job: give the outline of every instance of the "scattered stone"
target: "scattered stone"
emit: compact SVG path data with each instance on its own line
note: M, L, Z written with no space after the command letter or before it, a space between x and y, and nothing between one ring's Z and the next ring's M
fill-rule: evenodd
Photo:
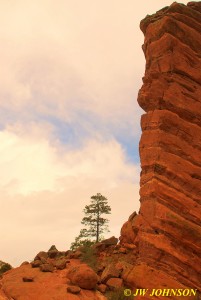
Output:
M74 294L79 294L81 290L79 286L68 286L67 288L67 292Z
M101 284L97 286L97 288L101 293L105 293L107 289L107 286L105 284Z
M58 255L59 251L57 250L52 250L48 251L48 257L51 258L56 258Z
M122 246L125 243L130 243L130 244L134 243L136 237L136 233L134 229L133 230L136 220L136 218L132 218L134 219L129 220L123 224L122 229L121 227L121 231L120 242Z
M41 257L41 260L42 264L48 263L48 259L47 259L43 257Z
M113 236L109 238L101 241L102 244L109 245L116 245L118 242L118 238L115 237Z
M127 262L121 262L119 266L121 269L122 267L121 278L126 281L126 279L128 275L131 271L133 269L133 265ZM117 267L118 269L118 266L116 266Z
M54 270L54 266L51 264L47 264L49 263L40 265L40 270L43 272L53 272Z
M82 256L82 252L78 250L74 252L76 253L73 254L73 258L76 259L80 258Z
M115 268L121 272L123 269L123 263L122 262L118 262L115 264Z
M48 257L48 256L47 252L43 251L42 251L38 253L34 259L34 260L38 260L47 259Z
M31 262L32 267L35 268L40 267L42 263L41 260L33 260L35 261Z
M122 247L119 249L119 253L126 254L127 253L127 249Z
M77 250L74 252L72 252L68 254L68 258L73 259L77 259L81 257L83 253L81 251Z
M114 236L110 237L112 238L106 239L98 243L94 244L94 246L93 247L99 251L103 251L107 248L112 246L116 246L118 242L118 238L115 238Z
M64 259L59 259L54 262L54 267L55 265L56 269L60 269L61 270L66 268L66 262L67 260L63 258Z
M108 265L104 270L101 276L101 282L104 283L109 279L113 277L117 277L116 278L120 276L120 270L117 269L114 263L112 263Z
M77 294L73 294L67 291L68 286L72 285L71 281L66 278L66 270L57 270L51 273L46 273L40 272L37 268L35 269L31 268L31 264L27 265L24 265L20 267L14 268L8 272L3 276L3 280L0 280L0 299L2 300L11 299L15 300L19 299L24 300L62 300L66 299L71 300L107 300L106 297L97 290L94 289L90 290L81 290L81 292ZM34 282L24 282L22 277L34 277ZM79 262L76 259L71 262L72 265L77 266ZM72 284L77 286L77 284ZM6 297L4 294L5 291Z
M22 278L23 282L33 282L34 280L34 278L32 277L24 277Z
M138 248L136 246L136 245L128 243L124 243L123 246L128 249L131 250Z
M116 290L117 290L123 286L123 280L120 278L110 278L106 283L109 289L113 291Z
M98 243L97 243L93 245L94 249L95 249L100 252L105 250L106 249L106 245L100 242Z

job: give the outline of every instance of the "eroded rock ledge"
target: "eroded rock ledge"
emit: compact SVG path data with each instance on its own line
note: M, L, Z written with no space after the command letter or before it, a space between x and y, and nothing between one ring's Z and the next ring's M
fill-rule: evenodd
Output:
M142 134L139 147L141 163L140 195L141 207L138 215L132 215L128 222L124 224L121 234L121 243L134 243L138 248L139 252L136 265L127 277L127 282L131 287L146 288L158 288L162 287L177 288L192 287L201 291L201 275L200 271L201 261L201 130L201 2L191 2L186 5L174 2L171 6L162 9L152 16L148 16L141 22L140 26L145 36L143 48L146 59L146 68L142 87L139 92L138 103L146 111L141 120Z

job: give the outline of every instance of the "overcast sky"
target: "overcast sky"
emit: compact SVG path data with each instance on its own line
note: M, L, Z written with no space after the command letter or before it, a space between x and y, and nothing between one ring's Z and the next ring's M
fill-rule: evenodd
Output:
M1 237L0 252L0 260L6 261L16 266L25 260L32 260L37 253L42 250L47 251L53 243L60 250L67 250L82 227L80 223L82 218L84 206L90 202L90 196L100 192L107 198L112 210L109 223L110 231L105 237L113 235L119 237L121 227L132 212L139 209L139 178L140 168L138 150L140 134L140 116L143 112L137 105L137 93L142 83L141 79L144 73L145 61L141 46L143 42L143 35L139 28L140 20L174 1L166 0L162 1L104 0L0 0L0 7L0 147L0 233Z

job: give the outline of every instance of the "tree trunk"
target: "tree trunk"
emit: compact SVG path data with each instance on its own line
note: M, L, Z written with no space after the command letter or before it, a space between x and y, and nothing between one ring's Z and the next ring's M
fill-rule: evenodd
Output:
M100 242L99 241L99 204L98 202L97 209L97 227L96 231L97 229L96 236L96 243Z

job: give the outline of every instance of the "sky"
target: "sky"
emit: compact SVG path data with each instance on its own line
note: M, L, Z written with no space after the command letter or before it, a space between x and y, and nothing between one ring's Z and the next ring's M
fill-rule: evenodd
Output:
M55 1L45 0L0 0L0 175L0 232L1 238L0 259L16 266L25 261L31 261L39 251L47 251L53 243L61 251L67 250L83 226L81 222L85 205L90 204L90 196L100 193L107 198L113 212L108 216L110 232L105 234L105 238L114 235L119 238L121 227L132 212L139 209L139 191L140 165L138 146L141 133L140 126L140 117L143 112L137 104L137 95L142 83L145 65L145 61L141 46L143 42L143 35L139 28L140 20L165 6L169 5L174 1L142 0L137 2L132 0L59 0ZM180 1L185 4L189 1Z

